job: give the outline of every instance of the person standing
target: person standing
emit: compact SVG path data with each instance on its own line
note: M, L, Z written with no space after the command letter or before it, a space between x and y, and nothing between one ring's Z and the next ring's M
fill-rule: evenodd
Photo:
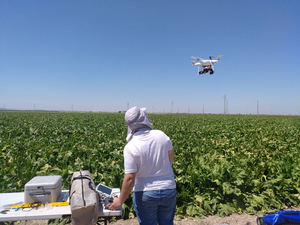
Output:
M172 165L174 158L174 152L171 140L163 131L158 130L154 130L151 122L146 113L146 108L139 108L135 106L129 109L125 114L125 121L128 127L127 143L124 149L124 165L125 173L119 198L114 198L112 203L108 204L107 208L112 210L120 208L127 198L133 189L133 204L138 220L141 225L173 225L173 222L176 209L176 185Z

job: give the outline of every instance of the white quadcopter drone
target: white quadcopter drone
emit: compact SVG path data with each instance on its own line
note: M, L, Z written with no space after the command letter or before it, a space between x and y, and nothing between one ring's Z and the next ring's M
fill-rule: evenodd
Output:
M211 57L210 55L209 59L200 59L202 58L192 56L191 58L195 60L196 61L192 61L193 66L198 66L198 71L199 75L208 73L209 71L210 75L214 74L214 64L220 61L221 56L218 56L217 59L213 59L212 55ZM199 69L202 67L202 70Z

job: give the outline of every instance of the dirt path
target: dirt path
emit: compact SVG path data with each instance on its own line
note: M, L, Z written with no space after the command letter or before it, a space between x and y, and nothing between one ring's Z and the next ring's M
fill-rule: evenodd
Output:
M233 214L229 216L225 217L221 217L216 215L212 216L209 216L205 218L196 220L190 219L188 218L180 220L174 222L175 225L218 225L222 224L235 225L256 225L257 223L257 218L263 216L263 214L251 215L247 214L243 213L245 214ZM137 219L131 219L127 220L119 220L115 222L109 223L111 225L138 225L138 223ZM300 211L300 207L289 209L285 209L288 210L295 210Z
M236 225L253 225L257 224L256 222L257 216L255 215L241 214L242 215L234 214L233 215L226 217L213 216L209 216L203 219L194 220L188 218L180 220L174 222L175 225L217 225L221 224ZM111 225L138 225L138 223L137 219L131 219L127 220L119 220L116 222L108 223Z
M256 220L257 216L255 215L241 214L242 215L234 214L233 215L226 217L213 216L209 216L203 219L195 220L188 218L187 218L180 220L175 220L174 224L177 225L217 225L221 224L236 225L257 225ZM109 222L108 225L138 225L138 222L136 218L132 219L124 220L118 220L115 222ZM20 225L47 225L49 221L45 220L34 220L30 221L20 221L15 223L15 224ZM98 223L100 224L104 224L103 221L102 223Z
M206 218L194 220L194 219L187 218L180 220L175 220L174 225L219 225L223 224L234 225L256 225L257 223L256 221L258 216L262 216L262 214L253 215L245 214L232 214L232 215L225 217L220 217L216 215L206 217ZM116 220L118 221L107 223L110 225L138 225L138 222L136 218L132 219L124 220ZM31 221L20 221L15 223L15 224L20 225L45 225L49 222L46 220L35 220ZM300 207L289 209L285 209L288 210L295 210L300 211ZM105 224L103 223L98 223L101 224Z

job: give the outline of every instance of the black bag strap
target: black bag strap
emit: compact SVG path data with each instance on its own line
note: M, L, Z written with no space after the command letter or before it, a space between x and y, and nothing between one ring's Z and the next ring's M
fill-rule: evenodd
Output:
M82 174L78 176L73 178L71 182L72 182L79 179L85 179L92 180L91 177L90 177L87 175L82 175ZM80 172L81 174L81 171Z

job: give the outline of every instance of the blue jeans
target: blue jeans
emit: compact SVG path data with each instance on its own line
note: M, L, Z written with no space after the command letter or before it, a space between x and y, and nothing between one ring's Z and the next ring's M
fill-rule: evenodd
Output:
M143 191L133 192L133 203L138 220L141 225L173 225L173 221L176 208L176 189L164 189L166 190Z

